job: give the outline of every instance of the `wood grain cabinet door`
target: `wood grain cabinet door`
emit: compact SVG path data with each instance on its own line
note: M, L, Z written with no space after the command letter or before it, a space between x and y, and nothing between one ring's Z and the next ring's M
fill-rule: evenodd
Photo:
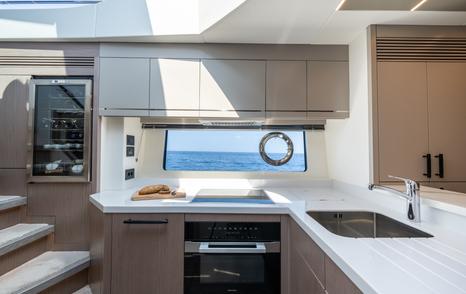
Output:
M324 285L325 281L325 271L324 267L325 261L325 254L299 226L293 221L290 224L290 294L310 294L325 293Z
M183 294L184 229L184 218L182 214L114 214L112 222L112 273L111 290L112 294L120 293L125 294L131 293L146 294ZM136 222L140 221L148 223L135 223L129 224L124 222L131 219ZM169 221L164 224L149 223L164 220Z
M429 148L433 157L433 181L466 181L466 70L466 62L432 62L427 64L428 98L429 120ZM439 154L443 154L444 160L444 174L443 178L439 177L438 172L439 165L438 158L434 158Z
M0 157L0 169L4 168L13 169L22 169L26 168L27 138L27 103L29 99L28 94L28 84L29 77L25 76L18 76L0 75L0 148L1 152Z
M419 181L430 180L422 174L426 172L426 160L422 156L429 152L428 143L428 125L427 92L426 63L421 62L378 62L378 99L379 173L379 181L392 181L387 175L406 177Z

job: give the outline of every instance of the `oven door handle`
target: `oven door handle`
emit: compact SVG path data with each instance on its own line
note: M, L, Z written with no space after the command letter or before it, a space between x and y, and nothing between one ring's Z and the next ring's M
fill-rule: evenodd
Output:
M267 252L266 247L264 243L237 242L232 243L218 242L200 242L198 253L211 254L231 254L229 253L238 254L262 254Z

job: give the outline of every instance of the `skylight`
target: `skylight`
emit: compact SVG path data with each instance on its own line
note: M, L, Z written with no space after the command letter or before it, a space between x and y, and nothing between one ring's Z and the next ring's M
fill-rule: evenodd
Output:
M0 0L0 9L29 9L52 8L62 8L78 6L91 4L95 4L100 2L103 0Z

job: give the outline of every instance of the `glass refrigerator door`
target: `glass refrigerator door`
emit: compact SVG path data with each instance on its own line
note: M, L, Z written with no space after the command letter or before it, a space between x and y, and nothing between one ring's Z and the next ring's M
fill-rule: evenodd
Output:
M32 80L30 110L33 115L31 127L32 155L30 159L30 177L32 181L89 181L89 174L90 112L91 80L69 80Z

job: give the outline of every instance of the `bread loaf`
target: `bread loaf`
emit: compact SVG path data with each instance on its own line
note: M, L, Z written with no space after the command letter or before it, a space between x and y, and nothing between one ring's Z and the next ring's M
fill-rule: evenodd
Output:
M141 195L153 194L158 193L164 194L165 193L170 193L170 187L166 185L159 184L157 185L152 185L146 186L139 190L138 194Z

